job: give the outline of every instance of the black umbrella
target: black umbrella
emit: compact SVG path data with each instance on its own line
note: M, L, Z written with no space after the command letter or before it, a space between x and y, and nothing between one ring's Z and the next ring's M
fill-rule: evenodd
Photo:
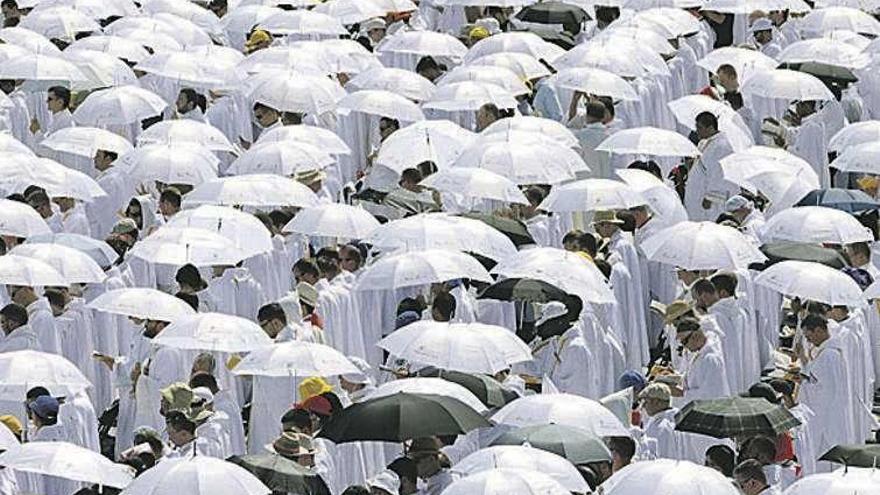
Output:
M826 189L821 189L812 191L799 201L796 206L822 206L836 209L851 213L863 212L880 208L880 204L870 196L859 190L849 189L830 188Z
M566 458L573 464L583 464L606 461L610 462L612 458L611 453L601 438L595 436L584 430L563 425L551 424L549 425L540 425L518 428L506 432L493 441L491 445L522 445L527 443L532 447L554 453Z
M880 444L873 444L869 445L863 444L855 444L851 445L837 445L822 455L819 460L834 462L848 466L873 468L880 466Z
M418 371L418 376L425 377L437 377L460 385L467 389L489 408L499 408L520 397L515 392L506 388L499 382L490 376L478 374L467 373L456 371L441 370L434 367L428 367Z
M478 295L478 299L492 299L506 301L521 301L533 303L545 303L553 301L566 302L570 297L567 293L556 286L541 280L528 278L509 278L491 285Z
M676 414L676 430L702 434L720 438L729 438L758 434L776 436L801 424L799 420L781 405L773 404L762 398L729 397L717 399L692 401Z
M807 261L821 263L836 269L841 269L848 265L844 257L836 250L813 244L793 242L778 242L765 244L759 248L768 259L764 264L765 267L779 262L788 260Z
M238 465L250 472L269 488L274 491L303 495L319 494L324 493L320 486L326 487L314 471L280 455L272 453L229 457L228 461Z
M530 244L535 244L535 240L528 231L524 223L520 221L506 217L496 215L475 213L466 213L459 216L479 220L501 232L505 235L518 247Z
M474 410L459 400L446 396L427 394L415 394L401 392L393 395L372 399L349 406L335 415L323 426L318 435L337 443L360 441L387 441L400 443L413 438L446 435L457 435L477 428L492 426L489 422Z
M581 30L582 23L589 18L583 8L565 3L553 1L538 3L524 8L514 16L522 21L538 24L555 25L562 25L564 31L574 34L578 34Z

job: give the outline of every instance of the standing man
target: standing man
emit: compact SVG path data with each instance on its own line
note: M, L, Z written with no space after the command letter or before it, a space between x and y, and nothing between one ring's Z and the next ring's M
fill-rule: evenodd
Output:
M740 192L738 187L724 179L720 164L720 160L734 151L724 134L719 131L717 117L709 112L702 112L696 118L696 133L700 140L698 147L702 155L694 161L689 168L684 200L685 207L691 220L696 221L714 221L723 211L724 205L728 198Z

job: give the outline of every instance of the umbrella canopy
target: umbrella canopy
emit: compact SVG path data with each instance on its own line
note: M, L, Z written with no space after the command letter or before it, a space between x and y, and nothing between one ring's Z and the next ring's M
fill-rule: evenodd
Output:
M232 463L206 456L194 456L165 460L144 472L122 491L123 495L159 495L182 491L192 495L202 495L232 493L240 495L268 495L271 491L253 475L246 470Z
M48 135L40 144L52 150L89 158L93 158L98 150L108 151L122 155L132 150L132 145L123 137L103 129L91 127L68 127Z
M524 495L566 495L571 493L566 487L547 474L531 470L495 469L491 469L470 475L453 482L444 491L444 495L487 495L505 493L514 493Z
M489 286L479 294L478 299L490 299L506 301L518 301L543 304L554 301L561 302L567 302L571 296L557 287L540 279L522 278L507 278Z
M748 14L756 10L766 9L770 10L787 8L788 3L784 0L710 0L705 3L706 7L718 12L741 14Z
M306 234L304 235L350 239L361 239L367 237L380 226L378 220L366 210L362 208L345 204L332 203L322 204L300 210L283 228L282 232Z
M501 52L487 55L468 62L467 65L471 66L494 67L503 67L511 70L524 80L530 80L551 75L550 71L538 59L531 55L525 53L507 52Z
M202 147L212 151L222 151L233 152L235 148L221 131L209 124L189 119L166 120L152 125L137 137L137 145L188 145Z
M545 41L535 34L530 32L507 32L494 35L479 41L470 48L464 58L466 63L488 55L507 52L523 53L544 61L551 63L557 58L565 53L565 49Z
M812 191L801 199L796 206L822 206L840 210L851 213L863 212L867 210L872 210L880 208L880 204L870 196L860 190L848 189L829 188L827 189L819 189Z
M259 23L258 27L274 34L289 35L306 35L337 36L348 33L340 21L326 14L305 10L292 10L275 14L265 19Z
M554 248L536 248L517 252L515 256L509 257L503 260L492 270L493 274L501 275L508 278L515 277L538 278L554 285L570 294L580 297L582 301L603 304L615 301L614 296L603 275L596 267L578 254Z
M818 459L837 463L850 467L854 467L875 468L880 460L880 445L875 444L871 445L859 444L853 444L851 445L837 445L826 452Z
M450 382L460 385L469 391L488 407L493 408L501 407L519 397L517 393L505 387L489 375L446 370L433 367L425 367L418 371L418 377L438 377Z
M669 70L662 58L659 54L634 40L620 39L595 39L590 42L578 45L554 61L553 66L561 68L588 67L600 69L610 72L622 77L637 78L665 76L669 76Z
M698 156L700 152L687 138L673 131L652 127L640 127L617 132L608 137L597 146L596 150L617 154L630 154L660 156Z
M701 59L697 61L697 65L712 73L716 73L719 67L726 64L732 65L741 79L746 80L745 75L753 72L773 70L777 67L778 62L772 58L756 50L749 49L730 46L732 47L724 47L714 50Z
M806 185L814 185L814 189L819 187L819 177L808 162L784 150L763 146L753 146L749 148L729 155L719 161L725 179L731 182L754 192L758 187L752 183L754 177L764 173L784 173L801 178Z
M556 454L528 446L500 445L481 449L465 457L455 464L454 470L467 476L495 469L508 469L520 472L524 471L533 470L547 475L565 487L569 492L582 493L588 492L589 488L583 478L572 464L563 457Z
M56 354L25 350L0 353L0 400L19 402L24 401L27 391L37 384L45 387L58 396L71 396L93 386L72 362L61 356Z
M869 143L880 140L880 120L868 120L847 125L835 134L829 142L828 147L829 151L841 152L859 145Z
M158 181L168 184L183 184L196 185L217 178L217 168L219 161L210 151L204 148L190 145L144 145L119 158L118 165L126 167L134 181L140 183L152 181Z
M250 78L246 85L252 84L251 89L248 95L252 101L266 105L279 111L319 115L336 109L336 104L346 93L334 80L318 75L310 76L297 72L266 71Z
M459 216L467 218L478 220L499 231L511 240L517 248L526 245L534 245L535 241L522 221L498 215L478 213L466 213Z
M88 82L88 78L75 64L57 56L35 54L15 58L5 61L0 69L0 77L7 79L16 79L30 81L41 81L49 84L56 83L83 83Z
M574 178L576 171L590 170L578 153L554 141L544 141L542 147L537 140L512 142L508 141L488 141L478 140L473 144L465 149L452 167L485 169L503 176L519 185L534 184L557 184Z
M227 170L228 174L242 175L247 174L272 174L290 176L302 171L320 170L336 162L334 158L318 147L308 144L295 142L271 141L254 145L233 162Z
M119 257L118 253L108 244L104 241L92 238L88 236L78 234L64 233L50 234L34 236L27 240L28 243L50 243L70 247L84 253L94 260L102 268L110 267Z
M346 143L337 135L332 131L318 127L306 125L296 125L294 126L282 126L263 132L259 137L257 143L261 144L265 143L282 141L289 142L296 142L311 145L331 155L347 155L352 152Z
M358 441L386 441L400 443L413 438L441 435L455 435L465 433L476 428L487 427L491 424L471 408L459 400L442 395L424 394L413 394L401 392L393 395L371 399L351 405L332 417L321 429L317 436L339 443Z
M37 235L51 234L51 230L39 213L27 204L15 201L0 198L0 235L4 235L25 238Z
M316 472L276 453L265 453L230 457L227 461L243 468L252 474L271 490L287 493L311 493L313 480L319 476Z
M676 414L676 430L690 432L720 438L732 438L756 435L764 435L775 437L800 425L800 421L781 405L772 403L762 398L752 398L732 397L707 400L698 400L690 402Z
M550 78L559 87L583 92L587 94L607 96L617 100L637 100L638 96L634 88L623 78L611 72L596 68L579 67L563 69Z
M516 184L507 178L487 170L475 168L451 168L434 173L422 181L420 185L434 189L438 191L467 198L489 199L501 202L528 205L528 200Z
M150 56L150 52L142 45L136 41L126 38L118 36L92 35L75 41L67 48L75 50L90 50L103 52L114 56L120 59L135 63L141 62Z
M502 87L492 83L471 81L463 81L440 86L430 99L422 104L423 108L452 112L461 111L477 111L485 104L492 104L501 109L512 109L517 107L517 102L513 94Z
M12 153L28 155L34 155L33 151L26 145L7 132L0 132L0 151L8 153Z
M589 18L585 10L579 6L560 2L550 1L536 4L525 7L517 13L515 17L522 21L541 24L554 24L563 25L568 32L575 32L580 29L582 23Z
M864 68L870 61L870 57L857 48L846 43L824 38L799 41L788 45L777 57L780 63L788 63L795 64L811 62L854 69Z
M740 492L733 483L721 473L711 468L695 464L688 461L678 461L667 459L660 459L631 464L617 472L603 484L606 495L623 495L637 492L647 495L661 495L674 492L679 495L699 495L703 494L724 495L736 495Z
M211 180L201 184L187 194L184 200L185 205L215 204L219 205L232 206L276 207L282 206L305 207L317 204L318 200L316 195L306 186L290 178L279 175L265 174L250 174Z
M125 488L134 478L134 474L128 466L117 464L97 453L90 450L67 442L45 441L37 441L23 444L0 454L0 465L21 472L52 476L64 479L95 484L117 488Z
M876 36L880 34L880 22L864 11L850 7L829 7L812 11L802 18L801 30L813 37L829 31L844 29L858 33Z
M379 67L362 73L353 78L345 86L349 91L372 90L381 90L399 94L413 101L423 101L430 98L436 90L434 83L417 73L403 69Z
M8 427L4 429L0 429L0 451L7 451L11 449L18 448L20 445L20 441L12 432Z
M144 288L122 288L108 291L100 295L87 304L88 308L99 311L141 319L168 322L174 321L182 317L195 314L195 310L184 301L172 295L154 289Z
M666 225L672 225L688 219L687 213L676 191L650 173L642 170L634 169L618 169L614 173L644 197L655 218Z
M209 205L204 205L195 209L181 211L168 221L166 225L173 228L194 228L201 229L218 234L230 240L248 257L272 251L272 235L262 222L252 215L230 207Z
M731 269L747 268L750 264L765 261L766 257L738 230L711 222L695 222L685 221L664 229L644 240L641 249L650 260L690 270Z
M492 282L488 273L476 259L464 253L434 249L417 252L410 252L385 256L363 270L358 277L355 289L364 291L392 289L424 285L459 279L470 279L483 282Z
M518 138L521 133L539 134L550 138L567 147L574 148L580 148L579 140L571 130L555 120L533 116L515 116L509 118L499 119L492 123L481 132L480 137L485 139L493 135L514 135Z
M362 90L350 94L337 102L337 111L344 115L352 111L356 111L375 116L384 117L407 122L415 122L424 120L424 115L416 104L401 95L386 91L376 90Z
M280 377L299 376L303 377L314 376L331 376L352 373L360 373L359 369L353 364L340 352L327 345L297 341L273 344L251 352L234 368L233 373L239 375L250 375L274 377Z
M503 234L479 221L439 213L419 215L393 221L377 227L365 240L380 250L399 250L414 251L428 249L434 249L467 252L471 252L497 260L513 255L517 252L515 245Z
M473 323L455 323L424 321L418 321L397 330L379 341L377 345L395 356L419 365L428 365L447 370L475 373L493 374L509 368L513 364L529 361L532 357L528 346L513 333L503 327Z
M73 116L77 124L82 125L100 126L107 125L126 125L139 122L147 118L160 115L168 105L161 97L148 90L133 86L120 86L90 93L86 98L75 110Z
M447 120L430 120L416 123L398 130L393 133L382 143L375 161L378 164L400 173L407 168L413 168L419 164L428 161L433 162L440 169L447 168L457 160L468 146L474 142L475 134Z
M487 411L487 407L472 393L461 385L440 378L426 377L410 377L412 378L399 379L384 383L378 387L365 398L370 399L389 396L402 392L414 394L429 394L447 396L458 400L467 405L479 413L483 414Z
M448 34L424 30L417 31L403 31L387 37L377 48L378 53L398 53L437 57L445 57L455 60L461 60L468 51L467 47L456 38Z
M382 7L375 3L370 1L350 0L331 0L320 4L315 7L314 11L329 15L337 19L341 22L346 25L356 24L374 17L383 17L386 13Z
M779 241L792 241L819 244L827 243L834 244L847 244L857 242L873 242L873 233L861 224L856 218L842 211L820 206L801 206L785 210L775 215L766 222L761 238L766 242Z
M873 467L869 469L853 468L842 469L829 473L820 473L806 476L790 485L785 491L786 495L866 495L874 493L880 488L880 478L877 474L877 470Z
M833 95L820 79L814 76L801 72L790 70L777 69L777 70L758 72L744 82L742 89L743 94L768 98L783 99L797 101L825 101L833 99Z
M783 261L768 268L755 278L755 283L773 290L787 296L796 296L802 299L825 303L833 306L842 305L857 307L863 305L865 300L859 286L849 275L819 263L800 261Z
M880 157L880 143L876 142L868 142L843 148L837 157L829 166L845 172L858 172L874 174L880 174L880 166L877 162Z
M689 129L695 130L696 117L703 112L709 112L718 118L719 129L726 137L735 151L746 150L754 144L750 129L740 115L725 102L721 102L705 95L689 95L666 103L679 123Z
M488 71L483 68L470 66L458 66L445 74L437 81L440 87L456 83L469 81L493 84L502 88L514 96L521 96L529 94L531 91L515 72L505 68L497 67L493 71Z
M65 277L53 267L44 261L31 257L10 253L0 257L0 284L31 287L40 286L60 286L65 287L69 284Z
M523 445L527 444L533 448L548 451L563 457L572 463L578 465L599 462L610 462L612 458L611 454L601 437L596 436L582 429L558 424L526 426L505 432L492 442L492 445Z
M523 397L512 402L500 409L492 418L495 423L517 427L557 424L583 429L597 436L630 436L629 432L613 413L597 401L570 394L542 394Z
M767 265L769 265L788 260L802 261L820 263L838 270L848 266L848 262L836 249L826 248L814 244L782 241L765 244L760 247L761 251L768 258Z
M179 349L221 352L232 353L253 351L271 345L272 341L259 325L249 320L232 315L217 313L198 313L177 318L154 339L153 343Z
M167 52L163 53L157 53L137 64L135 69L177 82L183 86L205 88L215 86L221 86L226 82L228 75L225 67L214 59L207 59L199 54L187 52Z
M627 209L647 204L646 199L624 182L607 179L584 179L579 181L568 183L552 189L550 193L539 206L540 209L557 212L568 212Z
M50 243L29 243L17 246L11 250L10 254L33 258L44 262L56 270L70 284L100 283L108 278L101 267L88 255L74 248Z
M165 226L138 243L129 251L130 255L152 263L165 264L180 266L190 263L197 266L234 265L246 258L246 254L237 247L234 242L218 234L198 228L178 228Z
M27 155L10 154L1 167L3 179L12 190L22 191L32 184L42 187L50 197L67 197L89 202L99 197L106 196L106 192L98 185L96 181L84 173L62 165L54 160Z

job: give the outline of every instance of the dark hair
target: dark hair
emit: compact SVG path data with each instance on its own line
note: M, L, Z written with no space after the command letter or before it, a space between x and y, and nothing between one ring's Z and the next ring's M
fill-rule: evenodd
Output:
M340 248L340 256L343 249L347 252L350 252L350 256L357 264L359 267L363 262L363 257L359 248L356 245L348 244ZM340 259L341 262L341 256Z
M777 453L777 448L775 440L767 436L760 435L751 438L746 441L742 447L741 451L741 455L748 454L748 459L754 459L765 465L774 463Z
M48 301L50 305L59 307L64 308L65 304L65 299L64 295L62 291L56 288L48 288L44 290L44 295Z
M757 481L763 485L767 485L767 481L766 476L763 470L763 466L757 461L753 459L748 459L736 466L733 473L734 477L746 481L753 480Z
M49 197L44 190L38 190L30 193L26 193L26 200L28 204L34 204L37 206L48 205L50 201Z
M814 314L809 314L801 321L801 326L804 330L809 329L822 328L820 329L827 330L827 319L824 315Z
M736 77L737 73L736 68L729 64L722 64L716 69L716 74L720 75L726 73L727 75Z
M701 331L701 326L699 320L693 317L686 317L679 319L676 323L676 333L692 332Z
M293 214L288 211L282 210L273 210L268 214L272 221L275 226L280 229L285 225L293 218Z
M194 294L189 294L181 292L177 292L174 296L185 302L191 307L198 312L200 302L198 297Z
M254 112L261 109L265 110L269 110L278 113L278 112L279 111L274 108L259 102L255 102L252 108Z
M715 445L708 448L705 453L705 457L709 459L720 468L725 477L732 477L735 463L735 453L728 445Z
M620 229L625 232L634 233L636 226L635 218L632 213L626 210L616 212L616 217L624 223L620 225Z
M331 391L320 394L320 396L326 398L331 405L331 416L336 413L342 410L344 407L341 401L337 395Z
M644 161L638 160L629 164L626 168L631 169L642 170L650 173L656 177L662 180L662 172L660 168L656 162L652 160Z
M626 461L630 461L635 454L636 446L632 438L628 437L622 437L614 436L616 437L611 437L607 440L607 444L610 451L617 454Z
M416 169L419 171L423 178L433 174L437 172L438 168L436 164L432 161L423 161L416 166Z
M191 88L184 88L180 90L180 94L184 96L188 102L191 102L203 112L205 112L207 108L207 101L205 96L197 92Z
M396 314L398 316L407 311L412 311L417 313L421 313L425 308L423 304L417 300L413 298L408 298L403 299L399 302L397 307Z
M399 457L387 465L387 469L397 474L400 479L407 479L413 482L416 482L418 477L416 462L408 457Z
M849 249L855 253L860 254L865 257L870 258L871 254L871 250L867 242L857 242L849 245Z
M4 317L19 323L19 326L27 324L29 320L26 308L16 303L10 303L0 309L0 313Z
M442 70L440 65L436 62L434 58L430 56L425 56L420 59L417 63L415 68L415 72L420 73L423 71L433 69L438 70Z
M433 313L435 311L447 320L451 320L456 308L457 303L454 297L448 293L444 292L439 292L434 298L431 308Z
M713 283L707 279L701 278L694 282L692 289L693 293L698 295L712 293L716 293L717 290Z
M60 99L63 103L65 108L69 107L71 99L71 92L69 89L62 86L53 86L48 89L48 93L54 94L56 98Z
M44 396L49 396L51 395L48 389L42 386L37 386L30 389L26 392L26 401L32 401L39 397Z
M702 112L697 115L695 120L697 125L704 127L710 127L716 130L718 129L718 121L716 116L710 112Z
M286 314L280 304L276 302L265 305L259 308L257 315L257 321L263 321L280 320L285 326L287 322Z
M591 233L578 230L574 230L567 233L563 238L563 244L574 243L578 250L583 251L590 255L592 257L596 257L597 247L596 237Z
M320 273L319 269L314 260L310 259L303 258L294 263L293 270L294 270L307 275L312 275L316 277L320 277Z
M596 267L603 275L606 279L610 279L612 270L612 265L603 259L594 259L594 263Z
M527 199L532 205L537 206L544 200L545 196L544 190L538 186L528 186L523 192Z
M351 485L346 488L342 493L342 495L370 495L371 492L369 488L361 485Z
M304 409L294 408L289 410L282 416L281 421L282 426L285 430L296 429L311 428L312 425L310 413Z
M731 296L735 295L738 284L737 278L734 274L728 273L719 273L712 277L711 281L717 290L725 292Z
M607 96L600 96L595 99L598 101L605 107L605 109L613 119L616 114L615 108L614 106L614 102L612 98Z
M167 426L176 430L182 430L191 434L195 433L196 426L195 422L189 420L183 412L179 411L171 411L166 414L165 418Z
M417 184L422 181L423 178L421 173L418 169L414 168L407 168L401 172L401 177L400 181L402 182L406 181L411 182Z
M176 188L168 187L163 190L160 195L159 202L166 202L171 204L178 209L181 205L181 196L180 192Z
M215 377L209 373L203 372L199 372L190 377L189 386L194 389L200 387L208 388L214 395L220 390Z

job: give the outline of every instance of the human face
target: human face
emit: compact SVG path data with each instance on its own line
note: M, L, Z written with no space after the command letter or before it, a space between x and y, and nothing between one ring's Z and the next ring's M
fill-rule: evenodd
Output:
M278 114L274 110L263 107L254 110L254 116L257 122L260 126L265 128L269 127L275 123L278 119Z
M4 316L0 315L0 326L5 334L11 333L16 327L16 322Z
M342 269L349 272L353 272L359 269L358 262L353 253L351 249L344 249L340 251L340 264Z
M762 44L766 44L772 41L772 30L762 30L764 31L759 31L755 33L755 40Z
M176 106L178 114L183 114L187 113L193 109L194 105L186 96L183 92L180 92L176 101Z
M368 36L373 43L377 43L384 38L386 33L385 29L377 28L376 29L372 29L368 32Z
M815 346L819 346L825 340L824 335L827 331L822 329L819 327L814 327L810 328L806 327L803 329L806 340L811 344Z
M763 491L763 487L760 483L753 479L746 480L741 477L736 477L735 482L736 486L746 495L756 495Z
M296 283L298 284L302 282L306 282L310 284L315 285L318 281L318 277L310 274L305 274L298 270L294 270L293 275Z
M604 238L608 238L614 235L614 234L617 229L616 225L610 223L604 222L599 223L595 224L595 229L598 234Z
M694 348L695 336L697 332L684 332L677 335L676 338L681 346L687 349L692 352L698 350Z
M699 139L705 139L711 136L713 133L711 128L697 123L695 127L696 127L696 133Z
M167 324L164 322L153 320L146 320L144 327L145 328L144 335L150 338L157 336L164 328Z
M63 100L57 96L54 92L49 92L46 99L47 106L50 112L55 113L59 112L65 109L65 105Z
M280 320L276 319L270 320L261 320L259 324L266 334L271 338L275 338L280 332L283 327Z

